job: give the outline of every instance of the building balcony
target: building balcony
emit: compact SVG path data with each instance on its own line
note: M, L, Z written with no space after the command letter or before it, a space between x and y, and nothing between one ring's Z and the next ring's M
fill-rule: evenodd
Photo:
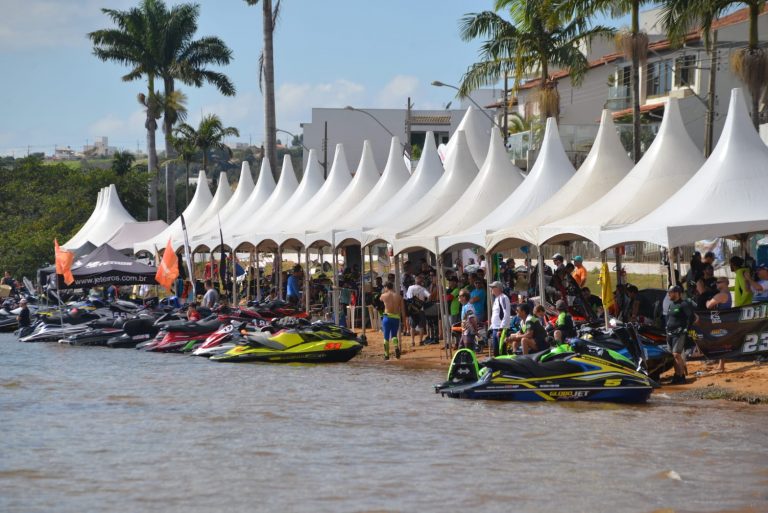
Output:
M605 105L606 109L613 111L625 109L631 105L631 95L629 86L611 86L609 89L608 98Z

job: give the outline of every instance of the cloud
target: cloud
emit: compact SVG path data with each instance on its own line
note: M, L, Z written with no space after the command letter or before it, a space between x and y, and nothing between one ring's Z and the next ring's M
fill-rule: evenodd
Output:
M144 126L145 118L145 113L141 109L131 113L126 117L121 117L112 113L106 115L88 125L87 131L90 137L96 137L107 136L110 140L110 144L118 146L134 139L140 139L143 144L146 133ZM157 140L159 145L163 136L160 128L157 133Z
M415 76L397 75L390 80L377 95L376 100L376 106L382 108L404 108L407 98L415 96L419 89L420 83L419 79Z
M39 48L46 48L78 46L85 46L90 44L85 34L97 29L109 27L111 22L106 15L101 12L102 7L125 9L134 4L129 0L112 0L108 2L101 0L81 0L77 2L57 0L3 0L0 21L0 52L6 52Z

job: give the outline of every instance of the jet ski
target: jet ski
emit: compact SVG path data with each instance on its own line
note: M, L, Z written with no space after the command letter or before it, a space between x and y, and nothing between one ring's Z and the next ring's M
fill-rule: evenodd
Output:
M308 325L297 325L293 328L281 330L273 334L266 332L257 332L245 335L243 343L224 353L211 356L211 360L223 362L232 362L313 363L346 362L358 354L363 347L352 331L328 322L319 321Z
M29 334L21 333L19 340L23 342L55 342L72 335L82 333L86 331L90 328L89 323L101 319L106 318L110 316L108 311L98 310L85 311L78 308L73 308L62 314L38 315L38 320Z
M602 401L628 403L645 403L656 385L644 372L642 361L638 363L612 350L592 344L575 338L572 344L563 344L532 355L507 355L489 359L479 364L475 353L469 349L461 349L453 356L446 382L435 386L436 393L455 398L527 401Z
M213 315L199 321L183 321L179 323L172 323L166 326L155 338L153 342L142 347L145 351L158 352L183 352L186 347L200 345L210 335L220 328L222 323L217 316ZM162 333L162 339L158 340Z
M134 348L139 344L152 340L157 334L163 322L170 320L176 320L177 316L171 313L167 313L156 319L151 316L146 316L142 315L137 318L127 320L122 327L122 333L113 336L106 341L106 345L111 348Z
M583 327L579 329L579 338L595 345L613 350L630 359L634 359L638 356L642 356L645 363L648 375L654 380L658 382L661 375L674 366L674 358L665 340L661 343L642 334L642 327L634 324L628 324L610 329ZM642 351L642 355L633 355L628 348L635 347L635 339Z

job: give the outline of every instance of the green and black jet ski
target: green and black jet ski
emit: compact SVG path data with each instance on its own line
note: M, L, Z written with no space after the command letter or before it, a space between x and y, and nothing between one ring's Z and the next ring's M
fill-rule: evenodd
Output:
M210 360L226 362L318 363L343 362L348 361L358 354L363 346L352 331L334 324L325 322L316 322L309 325L301 325L272 334L268 332L256 332L245 335L243 342L225 353L212 356Z
M574 340L572 344L563 344L532 355L507 355L489 359L479 364L475 353L468 349L461 349L453 357L446 382L435 387L435 391L454 398L530 401L547 401L574 400L640 403L647 401L655 384L642 369L642 362L637 363L612 350L593 345L581 340Z

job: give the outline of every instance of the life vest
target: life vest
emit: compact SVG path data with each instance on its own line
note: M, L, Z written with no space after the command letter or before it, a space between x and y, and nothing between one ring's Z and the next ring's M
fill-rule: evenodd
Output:
M736 273L734 289L734 296L733 307L740 307L752 303L753 296L750 288L746 281L745 274L748 270L747 268L741 268L736 270Z

